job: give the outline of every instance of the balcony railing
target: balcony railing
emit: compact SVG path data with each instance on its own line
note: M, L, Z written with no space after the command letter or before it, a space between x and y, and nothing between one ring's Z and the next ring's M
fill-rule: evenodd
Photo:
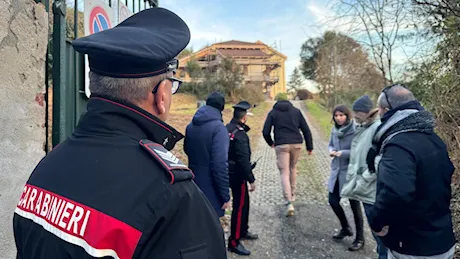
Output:
M278 65L278 67L282 64L278 61L274 61L259 59L234 59L237 64L242 65ZM218 60L208 61L197 61L198 65L203 68L217 66L220 62L219 58ZM179 64L181 65L186 66L186 64Z
M269 82L274 84L278 82L280 77L276 76L256 75L244 75L243 77L245 82ZM189 77L185 78L180 78L185 82L191 82L192 80L195 82L200 82L204 81L204 78L192 78Z
M279 77L275 76L259 75L244 75L244 80L247 82L251 81L254 82L277 82L279 81Z

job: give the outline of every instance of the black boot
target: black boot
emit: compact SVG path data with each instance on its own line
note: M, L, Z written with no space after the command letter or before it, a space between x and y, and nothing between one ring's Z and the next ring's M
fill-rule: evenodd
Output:
M258 239L258 235L256 234L254 234L248 231L249 232L245 232L247 233L241 237L241 239L246 240L254 240Z
M348 250L351 251L357 251L363 248L365 243L364 244L364 239L357 239L349 246Z
M354 217L356 229L356 237L354 241L349 247L348 249L351 251L357 251L364 247L364 238L363 219L363 215L361 207L361 202L354 200L350 200L350 205L352 209Z
M229 245L228 250L239 255L249 256L252 253L244 247L241 243L238 243L238 245L234 247L233 247Z
M339 233L333 236L333 239L337 240L341 240L348 236L353 236L353 234L349 227L347 228L341 229Z

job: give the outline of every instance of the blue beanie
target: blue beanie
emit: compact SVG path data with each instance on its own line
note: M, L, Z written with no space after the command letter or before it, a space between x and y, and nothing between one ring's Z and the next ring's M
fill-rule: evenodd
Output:
M373 106L373 102L372 101L368 95L363 95L354 102L352 107L353 111L360 112L368 113L372 110Z
M212 92L208 97L206 101L206 105L212 106L220 111L222 111L224 110L225 102L225 98L221 93L217 92Z

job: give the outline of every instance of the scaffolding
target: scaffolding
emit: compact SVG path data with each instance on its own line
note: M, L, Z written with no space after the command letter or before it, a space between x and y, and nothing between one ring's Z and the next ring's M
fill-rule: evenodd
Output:
M230 58L242 67L244 80L246 84L250 83L260 85L266 98L270 99L274 98L271 94L273 86L280 82L280 76L284 59L275 48L266 45L260 42L255 43L240 44L240 46L233 44L229 44L225 43L220 43L209 46L194 54L190 57L195 57L196 62L202 70L207 70L212 72L216 71L218 66L224 58ZM184 81L191 81L191 78L185 77L185 70L186 64L181 64L180 70L184 71L181 76ZM202 81L195 78L194 81Z

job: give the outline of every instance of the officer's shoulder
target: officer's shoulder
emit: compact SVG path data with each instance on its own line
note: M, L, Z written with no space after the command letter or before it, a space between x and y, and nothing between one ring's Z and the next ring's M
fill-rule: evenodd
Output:
M241 125L237 124L230 123L226 125L227 130L232 133L237 134L239 132L245 132L243 127Z
M139 141L139 144L151 158L153 161L157 162L161 169L164 170L164 173L169 180L171 184L182 182L190 182L194 177L193 173L182 161L169 151L159 144L154 142L147 139L143 139Z
M242 126L238 125L237 125L234 131L235 131L235 136L239 137L240 138L244 137L248 137L248 136L245 130Z
M226 126L227 130L231 132L232 131L237 130L235 129L239 129L240 126L237 124L232 123L228 123Z

